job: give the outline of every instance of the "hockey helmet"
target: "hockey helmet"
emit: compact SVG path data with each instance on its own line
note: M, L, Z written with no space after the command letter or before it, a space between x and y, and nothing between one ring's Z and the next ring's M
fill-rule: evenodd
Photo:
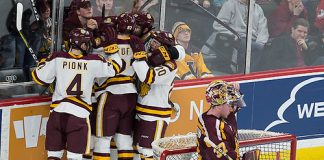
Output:
M132 14L128 13L122 13L122 14L118 16L116 26L116 28L119 33L123 33L130 34L134 31L135 25L135 19Z
M232 83L230 83L220 80L215 80L209 84L206 90L206 98L207 102L211 104L211 107L213 107L225 104L231 104L229 105L240 107L238 108L245 106L245 103L243 99L243 95L240 93L239 89L235 87Z
M71 48L74 48L82 51L83 54L88 54L92 49L92 42L91 44L92 37L92 33L82 28L76 28L72 30L69 35L69 41L71 45ZM82 44L85 44L86 49L82 48Z
M146 12L134 12L133 15L135 19L136 25L136 27L139 27L138 31L134 34L141 37L142 36L146 34L152 30L153 29L154 19L152 15L150 13Z

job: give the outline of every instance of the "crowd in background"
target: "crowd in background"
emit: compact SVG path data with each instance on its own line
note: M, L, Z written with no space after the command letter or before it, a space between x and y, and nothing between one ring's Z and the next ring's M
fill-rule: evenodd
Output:
M81 120L87 130L82 133L83 138L88 136L89 126L88 116L93 116L92 123L94 138L93 159L108 159L113 156L109 147L113 137L116 142L118 153L117 157L131 160L134 156L133 144L142 158L153 158L153 152L151 142L157 138L163 137L170 120L172 110L179 111L169 100L174 80L190 80L200 78L205 78L227 74L243 73L245 68L248 20L248 14L252 15L251 71L258 71L319 65L323 64L324 24L324 9L319 1L315 13L307 9L312 1L291 0L271 1L258 1L249 9L249 0L197 0L193 1L173 0L167 2L165 28L166 32L157 31L160 20L160 1L134 0L132 6L117 6L113 0L72 0L69 6L65 7L61 52L55 52L55 56L50 57L51 32L54 22L50 19L51 9L51 2L44 0L36 0L36 7L41 19L33 21L33 10L27 9L23 12L22 23L22 33L36 54L39 61L38 68L31 73L35 82L55 83L55 77L58 77L53 96L48 126L53 127L46 131L46 147L50 160L62 158L64 148L68 150L67 156L81 158L83 153L89 149L87 141L77 142L77 137L70 136L60 139L58 135L69 135L69 128L63 125L74 126L79 122L64 123L67 117L72 117ZM92 53L92 46L99 53L114 55L122 59L118 65L112 62L104 66L110 68L113 73L110 77L93 88L97 95L96 100L91 99L91 89L95 75L93 76L86 89L87 95L80 91L81 72L67 72L71 74L62 75L64 67L60 72L59 67L54 65L68 62L72 59L76 61L85 57ZM9 33L1 37L0 46L0 63L2 69L18 68L30 68L36 65L35 61L16 27L17 19L15 19L17 12L14 4L5 24ZM230 91L223 94L231 94L240 95L234 101L238 101L242 97L236 84L226 84L222 82L216 82L211 86L217 90L220 83ZM227 118L232 111L231 119L235 121L235 105L228 102L212 104L213 106L224 105L228 110L221 113L223 118ZM84 39L78 36L86 33L90 38L85 42L78 42ZM265 13L264 8L272 3L275 3L272 9ZM76 75L71 83L63 78ZM65 82L68 87L66 92L60 88ZM49 74L45 68L56 74L49 79ZM90 110L80 112L81 107L87 106ZM237 151L232 151L232 157L239 157ZM84 154L83 158L92 159L92 155ZM136 25L142 27L140 33L136 32ZM185 53L181 59L179 45ZM208 12L215 15L218 19L210 18ZM97 112L90 112L92 107L97 108ZM232 145L238 149L235 138ZM92 55L96 60L102 56ZM156 54L160 56L156 59L151 58ZM210 97L214 98L213 94L217 91L212 91ZM93 68L91 74L97 74ZM116 33L109 28L116 28ZM64 129L56 132L57 128ZM141 11L149 14L137 13ZM91 75L83 73L85 77ZM102 58L103 64L107 62Z
M182 75L178 75L178 79L185 79L200 78L222 75L240 73L244 73L246 61L246 43L248 19L248 8L249 0L198 0L192 1L171 0L166 2L166 6L164 26L164 30L174 32L174 26L180 22L184 23L189 28L186 32L189 41L185 43L178 41L181 45L188 45L186 50L187 54L190 58L184 63L187 68L183 71ZM324 46L324 8L322 0L257 0L255 4L250 10L253 17L252 28L251 61L251 72L267 70L300 67L318 65L323 63L322 59L323 54L322 50ZM41 20L36 21L30 8L25 8L22 20L22 32L39 59L46 57L50 53L51 37L51 9L52 1L44 0L35 0L36 7ZM13 6L6 19L6 27L9 33L1 33L0 46L0 69L25 68L35 66L35 62L17 31L16 26L16 19L11 17L16 17L16 8L15 3L19 1L13 1ZM91 0L93 13L91 17L102 17L103 4L105 4L105 16L116 16L125 11L129 12L137 10L148 11L155 19L154 27L159 29L161 0L153 0L148 3L144 0L134 0L131 5L123 1L105 0ZM297 38L292 37L293 25L296 21L306 21L309 25L305 25L304 35ZM288 35L290 50L278 50L276 42L280 42L282 37L287 37ZM64 11L64 18L72 17L75 9L73 5L74 1L68 1ZM209 13L214 15L225 24L218 23ZM283 64L280 60L289 61L289 65L286 63ZM283 56L285 60L276 58L281 55ZM283 54L277 55L272 52L280 52ZM232 28L235 32L228 30L228 27ZM64 32L62 40L66 39ZM190 75L184 75L190 70ZM288 55L282 55L286 52ZM67 26L73 28L73 26Z

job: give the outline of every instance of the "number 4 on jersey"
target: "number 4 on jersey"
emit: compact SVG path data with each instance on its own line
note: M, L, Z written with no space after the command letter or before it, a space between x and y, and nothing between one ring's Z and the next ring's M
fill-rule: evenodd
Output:
M66 90L66 93L69 95L74 95L79 96L83 94L83 91L81 89L81 74L77 74L72 81Z

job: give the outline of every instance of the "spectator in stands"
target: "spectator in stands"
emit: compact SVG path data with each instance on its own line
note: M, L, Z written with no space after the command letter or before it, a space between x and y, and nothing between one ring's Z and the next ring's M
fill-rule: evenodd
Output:
M217 15L222 6L225 2L225 0L200 0L200 5L201 5L205 8L210 11L214 14Z
M185 49L186 53L185 59L181 61L177 61L178 69L176 77L176 79L183 80L194 79L199 78L212 77L213 75L210 70L206 67L203 57L202 53L197 49L193 47L190 43L191 35L191 30L190 28L186 23L182 22L176 22L173 27L172 29L172 33L174 36L176 40L176 42L180 44Z
M247 24L248 16L248 4L249 0L227 0L223 5L217 17L219 19L232 28L241 36L240 44L237 48L239 53L238 60L239 70L242 71L244 67L244 54L246 51L246 42L247 30L248 22ZM258 4L254 4L254 11L249 12L253 15L252 30L252 54L251 67L251 71L257 70L264 45L267 43L269 36L266 16L265 18L262 8ZM212 24L217 33L223 33L233 35L231 32L217 22L216 21Z
M50 6L47 1L43 0L40 0L36 1L36 7L39 12L40 16L40 20L38 21L34 21L31 26L32 32L32 39L31 44L35 49L35 53L36 53L39 60L48 56L50 52L51 40L51 35L52 19L50 18L51 10Z
M315 25L321 33L323 36L324 34L324 0L320 0L320 1L316 9L316 12Z
M102 15L102 11L104 3L105 5L105 17L110 16L116 16L114 5L114 0L96 0L96 5L93 10L93 17L101 17Z
M71 4L75 5L76 9L74 13L73 11L65 21L64 19L63 32L63 39L66 46L68 46L67 41L68 43L68 36L71 30L72 30L75 28L84 28L91 31L96 32L98 29L98 25L97 21L92 18L93 14L93 12L90 1L88 0L73 0L75 1Z
M310 46L306 42L306 37L308 33L309 25L308 21L302 18L297 18L293 23L291 28L291 32L288 33L274 39L269 47L266 51L265 57L263 59L263 67L265 70L274 69L288 68L299 67L303 67L308 65L312 65L316 61L317 64L322 63L322 58L319 57L319 55L314 55L314 53L308 51Z
M316 9L318 5L320 0L302 0L302 2L306 11L307 15L307 19L310 24L309 32L308 35L311 36L316 36L319 34L319 30L316 27L314 23L315 23L316 15Z
M198 144L197 149L199 159L209 160L213 160L217 159L222 160L229 159L227 156L234 160L240 160L238 137L238 131L237 123L235 115L245 104L243 98L243 96L240 92L238 83L231 83L220 80L215 80L209 84L206 90L206 99L210 106L209 110L200 115L198 119L197 128L197 140ZM220 148L224 152L221 153L216 149L212 147L211 143ZM227 153L226 157L223 153Z
M272 12L268 18L268 22L269 28L270 37L274 37L279 36L285 33L290 31L292 24L297 18L303 18L307 19L307 16L306 11L303 4L301 0L281 0L281 2L277 5L276 9L272 11Z

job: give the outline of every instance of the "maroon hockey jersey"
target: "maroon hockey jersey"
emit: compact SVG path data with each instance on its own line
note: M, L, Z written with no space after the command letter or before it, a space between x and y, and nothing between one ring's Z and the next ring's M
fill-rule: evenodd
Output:
M239 146L237 136L237 124L234 113L230 114L227 119L219 118L212 115L207 115L206 112L199 117L197 125L197 134L198 139L197 140L198 146L197 150L198 154L198 159L209 160L227 160L227 158L222 154L218 152L210 145L205 142L204 139L206 136L217 146L221 149L229 156L234 160L239 160Z

